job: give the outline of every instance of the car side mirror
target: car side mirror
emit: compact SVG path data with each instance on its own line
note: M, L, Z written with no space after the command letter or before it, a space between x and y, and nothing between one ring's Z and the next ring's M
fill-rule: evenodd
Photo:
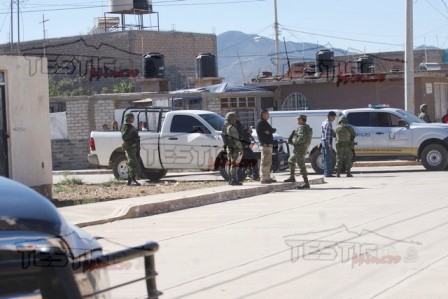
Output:
M207 129L202 126L193 126L192 134L193 133L209 134L212 133Z
M408 125L408 123L404 120L400 119L398 122L398 126L401 127L407 127Z

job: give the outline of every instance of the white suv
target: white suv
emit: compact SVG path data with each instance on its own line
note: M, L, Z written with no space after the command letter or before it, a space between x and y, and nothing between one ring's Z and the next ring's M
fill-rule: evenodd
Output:
M387 159L408 160L420 160L425 168L432 171L438 171L446 169L448 164L448 125L439 123L426 123L417 117L403 110L392 108L363 108L343 110L340 114L347 117L348 123L353 126L356 132L356 140L357 144L355 150L357 160L383 160Z

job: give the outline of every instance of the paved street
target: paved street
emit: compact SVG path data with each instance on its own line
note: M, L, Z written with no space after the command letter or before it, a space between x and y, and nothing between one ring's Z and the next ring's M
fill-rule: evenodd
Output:
M311 190L292 190L274 193L148 217L125 220L83 228L94 235L104 237L101 242L107 252L153 240L161 244L156 256L158 287L164 294L163 298L356 298L446 298L448 293L448 252L448 204L446 200L446 188L447 172L426 172L420 166L355 168L354 178L326 178L327 184L313 185ZM124 277L131 278L143 270L140 263L110 270L111 280L116 283ZM142 286L129 288L123 293L117 294L117 298L142 298L144 290Z

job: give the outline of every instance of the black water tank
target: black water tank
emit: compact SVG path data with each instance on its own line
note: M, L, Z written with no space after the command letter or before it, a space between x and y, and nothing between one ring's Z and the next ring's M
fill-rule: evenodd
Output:
M165 76L164 55L163 55L159 53L147 53L147 54L143 56L143 69L144 67L143 74L144 78L164 78Z
M316 72L320 72L332 70L334 66L334 52L327 49L319 50L316 54Z
M217 77L217 71L216 56L210 53L200 53L196 58L196 76L197 78L208 77Z
M357 66L357 72L358 74L367 73L373 73L374 71L374 61L373 57L366 55L362 55L364 56L359 57L356 62Z
M133 0L133 3L134 9L139 10L149 10L149 7L148 0Z

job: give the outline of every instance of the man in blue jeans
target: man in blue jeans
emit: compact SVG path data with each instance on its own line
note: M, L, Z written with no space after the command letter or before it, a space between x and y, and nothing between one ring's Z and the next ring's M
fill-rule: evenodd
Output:
M336 114L334 111L330 111L327 116L327 119L322 123L321 132L321 139L322 149L324 156L324 177L333 177L332 156L332 145L334 133L332 126L332 122L336 119Z

